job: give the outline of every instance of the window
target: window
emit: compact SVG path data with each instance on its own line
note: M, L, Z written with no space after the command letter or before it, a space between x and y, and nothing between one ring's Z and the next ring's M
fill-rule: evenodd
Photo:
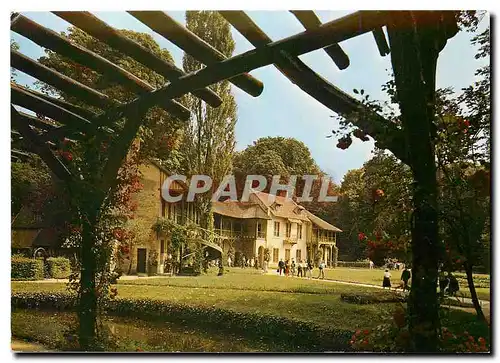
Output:
M291 223L287 222L286 225L286 237L290 237L291 233Z
M302 226L303 225L299 224L297 226L297 231L298 239L302 239Z
M280 233L279 228L280 230L280 222L274 222L274 236L279 237Z
M290 249L285 249L285 261L290 260Z
M163 254L165 251L165 242L162 238L162 240L160 240L160 254Z
M166 210L166 204L164 200L162 198L161 203L161 216L164 217L165 217L166 213L164 212L166 212L165 208Z
M257 222L257 237L260 238L264 238L264 234L262 230L262 224L261 222Z
M273 250L273 262L277 263L278 262L279 254L279 249L275 248Z
M302 258L301 255L301 251L302 250L298 249L296 251L296 262L300 262Z

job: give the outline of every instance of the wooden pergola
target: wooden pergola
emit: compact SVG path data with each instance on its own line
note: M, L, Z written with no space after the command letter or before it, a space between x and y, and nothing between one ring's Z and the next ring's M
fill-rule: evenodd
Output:
M291 11L305 28L304 32L273 42L244 11L220 11L221 15L256 47L235 57L226 58L217 50L162 11L129 11L131 15L205 65L201 70L188 74L173 64L162 59L88 12L53 12L58 16L92 36L166 78L169 82L158 89L108 60L19 14L11 16L11 30L54 52L105 76L136 94L136 98L127 103L123 103L62 74L16 51L11 49L11 66L101 111L94 112L11 82L11 138L16 139L22 138L22 150L12 150L13 157L24 157L26 151L38 154L57 177L69 183L80 183L54 151L56 143L64 138L78 141L90 136L111 137L113 141L107 151L107 161L95 184L102 193L101 202L116 180L117 172L122 164L143 120L143 115L153 106L160 106L172 116L184 121L190 120L190 110L174 100L190 92L212 107L220 107L221 98L208 87L225 79L255 98L262 93L264 85L247 72L272 64L294 84L334 112L347 115L353 112L363 112L369 116L357 125L367 134L375 138L377 147L390 150L418 174L424 165L412 152L413 143L407 136L418 131L417 123L412 121L406 130L368 109L364 105L323 78L300 60L297 56L322 48L341 71L349 66L349 57L339 44L362 34L372 33L381 57L392 53L393 66L403 113L415 106L416 115L429 109L424 98L434 96L435 64L439 52L456 32L455 12L408 12L358 11L338 19L322 24L313 11ZM422 48L427 44L436 44L426 50L430 57L413 64L419 43ZM94 287L92 271L82 271L82 289ZM83 240L82 261L92 258L85 250L93 248L93 242ZM13 106L19 106L50 119L53 123L20 111ZM411 83L401 81L401 72L411 75ZM414 100L406 88L411 85L417 91ZM425 42L412 40L419 30ZM388 28L389 43L383 31L384 26ZM86 307L94 308L91 300ZM428 162L429 158L426 152L424 159ZM423 248L424 255L430 249ZM396 56L394 47L399 47ZM415 223L418 227L418 213Z

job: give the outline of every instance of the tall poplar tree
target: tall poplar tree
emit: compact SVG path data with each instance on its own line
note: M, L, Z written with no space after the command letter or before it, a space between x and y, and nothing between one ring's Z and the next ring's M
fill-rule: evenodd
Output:
M192 112L192 116L181 145L181 151L184 157L181 163L181 169L188 177L196 174L209 175L213 181L213 190L225 175L231 172L235 142L236 104L229 81L223 81L209 87L220 96L223 102L221 106L217 108L209 107L204 101L189 94L185 97L184 103ZM235 46L231 33L229 24L217 11L186 11L186 27L227 57L232 56ZM211 194L208 192L204 195L199 195L196 201L196 207L200 216L200 223L202 227L209 230L213 228L213 215L210 202ZM188 54L183 56L183 68L188 73L200 70L204 65ZM207 233L204 238L210 239L213 234Z

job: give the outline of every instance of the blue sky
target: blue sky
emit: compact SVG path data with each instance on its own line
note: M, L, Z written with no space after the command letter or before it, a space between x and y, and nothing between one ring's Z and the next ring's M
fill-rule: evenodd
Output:
M325 137L336 127L335 120L331 116L333 112L302 91L288 80L272 65L252 71L251 74L264 82L264 91L257 99L234 87L233 88L238 107L238 121L236 127L237 150L241 150L258 138L266 136L278 136L293 137L302 141L310 148L313 157L321 168L332 176L336 182L340 182L347 171L359 167L370 158L373 142L363 142L355 138L350 148L344 151L335 147L336 141ZM350 59L350 66L341 72L329 57L321 49L301 56L302 60L318 73L345 91L352 94L353 88L363 89L374 99L385 99L380 87L387 81L390 68L390 56L381 57L371 33L340 43ZM438 62L437 87L452 87L457 90L473 83L475 70L484 63L474 59L476 49L470 46L471 34L461 32L450 40L441 54ZM291 13L284 11L248 11L249 17L275 41L305 30ZM183 51L125 12L94 12L94 14L112 26L150 33L160 45L170 51L177 65L181 67ZM45 12L25 12L24 15L45 26L57 31L64 31L70 25L55 15ZM19 43L21 52L35 59L43 54L43 49L22 36L11 32L11 37ZM253 48L251 44L232 28L232 32L236 45L235 55ZM348 14L350 11L316 11L322 22L326 22ZM183 11L166 11L180 22L185 24ZM31 84L34 79L19 72L20 84ZM489 23L489 18L485 17L479 29L481 32Z

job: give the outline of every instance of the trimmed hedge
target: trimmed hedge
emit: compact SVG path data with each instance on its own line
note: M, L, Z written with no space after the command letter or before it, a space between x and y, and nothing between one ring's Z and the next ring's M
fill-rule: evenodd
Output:
M336 329L332 327L324 327L298 320L264 314L245 313L214 307L198 307L161 300L118 298L110 301L106 308L107 312L113 315L174 322L196 326L226 331L273 342L284 342L295 347L297 351L352 351L348 343L353 331ZM21 308L64 311L65 310L74 310L76 301L75 296L67 293L13 293L11 299L12 309Z
M363 305L368 304L390 303L399 302L406 302L406 296L400 295L393 293L377 292L379 293L341 293L341 300L350 303Z
M358 268L369 268L370 266L370 262L368 261L352 261L354 262L348 261L337 261L337 267L341 267Z
M47 259L49 275L51 278L60 279L64 279L69 277L71 273L71 267L69 259L62 257L51 257Z
M42 280L44 277L44 265L42 260L28 258L24 257L14 256L11 259L11 280Z

